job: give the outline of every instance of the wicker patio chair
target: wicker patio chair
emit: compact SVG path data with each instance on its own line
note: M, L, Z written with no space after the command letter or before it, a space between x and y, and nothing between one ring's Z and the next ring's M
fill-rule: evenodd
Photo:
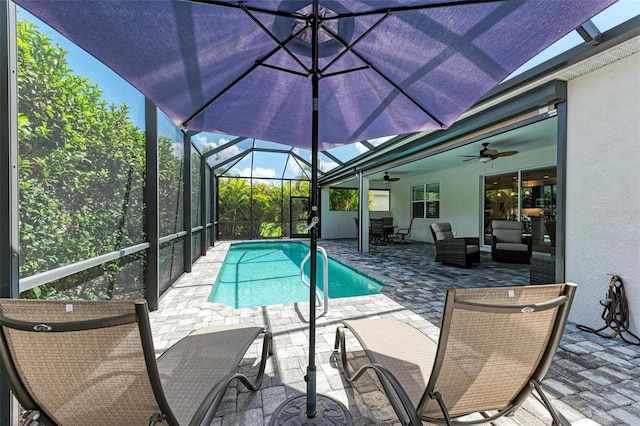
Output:
M492 220L492 244L491 251L492 259L499 262L520 263L528 264L532 255L532 239L530 235L523 235L524 224L518 221L496 220Z
M346 321L337 329L335 348L340 351L345 378L350 382L355 381L370 369L375 371L396 413L404 425L422 425L422 421L451 424L473 424L491 422L499 417L513 413L527 399L534 388L556 425L570 425L563 415L553 407L541 388L540 382L549 368L562 336L575 291L576 284L561 284L499 288L448 289L440 337L437 343L410 325L397 319L367 319ZM348 328L364 350L369 360L353 373L348 362L356 362L353 357L347 358L345 333Z
M384 230L383 222L382 219L375 219L371 218L370 221L370 236L371 244L384 244L386 236Z
M452 231L450 223L434 223L430 225L430 229L436 249L436 256L435 261L440 262L446 265L469 267L474 263L480 263L480 246L478 237L463 237L455 238Z
M156 361L146 301L45 301L0 299L0 358L3 375L25 412L24 425L36 418L40 425L121 425L130 424L209 425L228 385L236 378L251 390L257 390L261 384L267 357L272 353L271 334L256 326L213 326L194 331L167 350ZM262 356L254 381L236 371L248 348L263 333Z
M553 283L556 283L555 266L555 256L549 256L535 257L531 257L530 262L530 284L533 285Z
M392 242L392 237L394 233L394 229L396 228L393 224L393 217L382 217L383 230L384 234L384 241L390 243Z

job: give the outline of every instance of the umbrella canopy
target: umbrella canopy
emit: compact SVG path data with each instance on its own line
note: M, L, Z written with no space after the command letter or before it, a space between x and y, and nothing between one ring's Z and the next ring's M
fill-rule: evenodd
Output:
M310 28L311 0L184 1L166 0L140 1L132 0L19 0L15 1L106 64L155 103L181 128L251 137L311 149L311 119L312 101ZM475 0L350 1L322 0L319 6L319 120L318 141L320 150L351 142L430 129L445 128L520 65L607 6L615 0L573 0L497 1Z
M299 416L297 396L281 406L272 416L272 423L291 423L291 419L321 423L323 414L337 413L337 409L318 410L315 371L315 304L317 228L317 161L318 151L350 142L449 126L481 97L530 58L616 0L406 0L401 2L389 0L246 0L139 1L133 0L14 0L114 70L156 104L184 130L207 131L262 139L312 149L312 181L310 221L310 342L305 411Z

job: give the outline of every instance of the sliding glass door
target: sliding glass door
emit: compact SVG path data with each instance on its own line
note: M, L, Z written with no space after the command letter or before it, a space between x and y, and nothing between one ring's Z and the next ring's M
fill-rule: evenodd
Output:
M483 215L484 231L484 245L491 245L491 222L496 219L505 220L521 220L524 224L525 233L532 236L533 244L533 250L539 252L551 252L555 250L555 221L557 188L556 167L550 167L541 169L523 170L497 175L484 176L484 211Z

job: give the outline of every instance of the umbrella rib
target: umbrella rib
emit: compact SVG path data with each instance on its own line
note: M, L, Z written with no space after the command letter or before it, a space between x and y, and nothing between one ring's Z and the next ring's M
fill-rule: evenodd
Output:
M439 7L458 6L487 3L496 2L504 2L510 0L463 0L459 1L448 1L436 4L392 7L361 12L346 13L337 15L329 18L325 18L325 20L338 20L344 18L366 16L390 12L390 13L437 8ZM270 10L261 8L254 6L248 6L241 2L235 3L230 3L214 0L181 0L187 2L206 4L236 9L245 8L253 12L261 13L275 16L292 17L292 13L279 10Z
M186 2L205 4L235 9L239 9L243 8L254 12L266 14L275 16L290 17L292 16L292 13L286 11L276 10L270 10L257 7L253 6L245 6L243 2L234 3L230 3L213 0L180 0Z
M408 6L399 6L360 12L345 13L325 18L325 20L337 20L346 18L350 18L374 15L385 13L391 13L421 10L425 10L443 7L465 6L467 5L511 1L509 0L465 0L461 1L448 1L435 4Z
M322 75L323 78L328 77L336 76L338 75L359 71L366 70L370 69L370 66L366 65L360 67L342 70L343 71L338 71L331 73L327 73Z
M215 102L235 85L242 80L259 66L266 65L262 63L279 51L282 46L279 45L260 59L256 60L254 64L243 73L235 79L201 107L197 110L182 123L182 127L186 128L192 120L203 112L207 108ZM285 42L285 44L297 36L298 33L290 35Z
M330 67L335 63L347 53L349 52L366 37L392 14L388 13L381 17L378 21L372 25L359 37L350 45L345 47L345 49L323 68L320 72L321 75ZM327 28L323 26L324 30L333 36L333 33Z
M269 29L265 27L263 23L258 20L246 7L243 3L239 3L241 8L256 24L265 33L283 50L295 61L305 70L307 75L312 71L304 65L298 58L295 54L288 49L286 45L281 42ZM309 25L309 21L306 21L306 26L299 30L294 36L294 38L299 34L303 32ZM287 43L292 39L291 37L287 39Z
M308 77L309 74L284 68L277 66L264 63L262 63L258 65L260 65L264 67L269 68L288 73L305 77Z
M396 90L400 93L407 99L419 108L423 112L438 124L442 128L447 127L438 119L419 103L403 89L389 78L381 71L360 55L357 51L352 49L351 52L363 62L366 66L377 74ZM324 29L337 41L345 47L347 47L347 43L336 34L326 28Z

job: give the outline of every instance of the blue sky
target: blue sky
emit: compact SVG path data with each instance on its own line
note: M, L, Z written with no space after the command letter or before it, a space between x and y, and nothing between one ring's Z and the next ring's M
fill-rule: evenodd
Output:
M68 52L67 59L70 67L76 74L87 77L103 91L103 100L118 105L125 103L129 105L129 116L133 123L144 128L144 98L138 91L93 57L87 54L65 38L22 9L18 8L18 18L25 18L34 23L50 38ZM603 32L635 16L640 14L640 0L620 0L591 20ZM583 42L575 30L557 42L515 71L509 78L525 71ZM283 175L284 161L278 165L274 164L273 158L267 156L262 160L257 157L253 163L241 162L234 171L247 173L247 168L253 167L254 173L262 177L279 177ZM202 133L193 138L201 148L208 146L219 146L235 138L230 136L207 133ZM364 145L357 143L330 150L339 159L346 160L354 157L367 150ZM167 136L175 135L176 129L171 127L167 118L160 119L160 134ZM325 157L325 171L336 165ZM375 146L385 140L371 141ZM309 154L305 152L302 156L306 158ZM298 172L293 170L288 174Z

